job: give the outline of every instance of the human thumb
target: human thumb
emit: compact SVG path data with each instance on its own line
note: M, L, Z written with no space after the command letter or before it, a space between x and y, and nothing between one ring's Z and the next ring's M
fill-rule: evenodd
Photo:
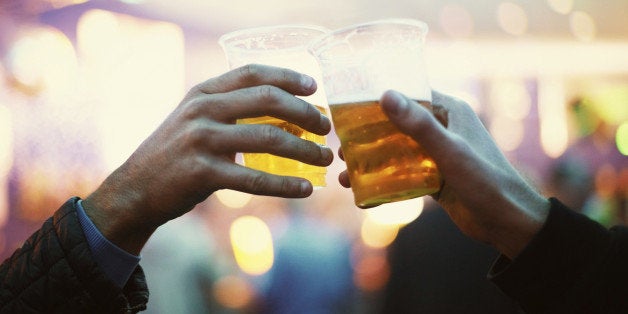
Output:
M389 120L399 128L404 133L408 135L424 147L428 153L437 161L439 154L446 154L446 146L450 139L445 128L428 109L398 92L393 90L389 90L383 94L380 100L383 111L388 116Z

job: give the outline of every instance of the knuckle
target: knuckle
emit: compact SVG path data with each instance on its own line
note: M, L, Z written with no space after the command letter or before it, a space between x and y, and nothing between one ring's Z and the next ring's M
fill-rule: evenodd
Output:
M188 93L188 94L192 94L191 95L203 93L203 83L199 83L191 87Z
M270 147L275 147L283 142L282 135L282 131L278 128L274 126L270 125L261 125L261 129L258 135L261 142Z
M258 87L258 91L259 95L261 101L268 103L273 103L278 99L279 95L279 94L278 90L274 87L270 85L262 85Z
M208 138L211 138L210 132L205 128L199 127L195 125L189 127L186 133L184 141L185 145L189 148L196 149L202 147L207 141L208 143Z
M199 117L202 113L201 113L205 105L205 102L200 100L199 98L193 98L186 102L186 104L184 110L184 117L188 120L193 120Z
M260 72L260 66L256 64L248 64L239 68L239 73L243 80L248 81L256 80L259 76Z
M321 112L312 105L309 105L309 104L305 106L305 116L309 118L308 119L307 121L319 121L320 119Z

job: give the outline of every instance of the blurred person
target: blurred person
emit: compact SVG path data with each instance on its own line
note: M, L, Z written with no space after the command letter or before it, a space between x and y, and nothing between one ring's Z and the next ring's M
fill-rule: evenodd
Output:
M591 101L584 98L575 98L568 107L570 113L574 120L578 137L553 164L549 182L549 191L572 209L583 213L589 217L606 226L625 223L621 216L625 210L619 177L621 172L628 170L628 158L621 153L617 147L615 139L615 127L603 119L597 112Z
M529 185L506 159L469 105L460 100L433 91L433 113L398 92L388 91L380 98L381 106L388 117L399 129L419 142L435 161L443 178L442 188L434 197L464 234L474 239L491 245L499 251L500 255L489 270L488 278L517 303L527 313L628 313L628 266L628 227L616 226L609 229L565 206L557 198L546 198ZM351 186L345 170L338 176L342 186Z
M353 282L353 270L350 259L351 251L351 242L343 230L336 228L319 217L312 214L313 210L307 208L303 202L291 201L288 205L288 224L287 229L276 242L276 254L273 266L267 275L267 283L263 293L262 308L261 313L276 314L287 314L292 313L315 314L354 313L355 289Z
M313 106L294 96L311 94L317 89L313 78L289 70L256 65L248 65L208 80L192 88L179 105L121 166L108 176L100 186L84 200L73 196L0 266L0 313L134 313L145 309L149 297L144 272L139 265L140 252L154 231L165 223L186 213L217 190L226 188L255 194L294 198L308 197L313 191L312 183L301 178L275 176L235 164L236 152L266 152L321 166L329 165L334 157L330 149L302 139L269 125L235 125L236 119L269 115L291 122L317 134L327 134L331 128L331 122Z
M150 288L150 301L147 305L146 314L184 313L189 314L218 313L229 313L213 298L212 287L223 274L218 260L222 259L221 252L219 252L212 233L205 224L201 209L197 209L188 214L168 222L157 229L150 238L142 250L142 266L147 279L147 284Z
M486 278L485 272L499 255L498 251L492 247L469 238L462 234L444 210L434 201L426 200L424 209L419 217L401 229L394 241L388 248L388 256L390 264L390 278L383 293L382 307L380 313L428 313L432 314L467 313L497 314L522 313L516 302L507 296Z

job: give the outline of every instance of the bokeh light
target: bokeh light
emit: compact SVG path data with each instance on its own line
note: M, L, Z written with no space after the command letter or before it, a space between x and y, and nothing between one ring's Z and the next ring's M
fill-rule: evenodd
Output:
M24 85L37 90L60 94L69 92L77 79L78 71L78 63L73 45L63 33L51 27L27 27L17 41L13 43L8 54L8 68L18 82Z
M424 204L424 198L416 198L408 200L391 203L383 204L379 206L371 208L365 210L367 216L371 220L379 224L388 225L405 225L417 219L423 210Z
M387 282L390 276L390 266L384 254L367 254L358 261L354 267L354 281L357 287L366 292L374 292L383 289Z
M490 132L498 146L505 151L513 151L518 148L522 141L524 136L524 132L525 128L521 120L515 120L505 117L501 117L499 118L495 118L491 121Z
M621 124L620 124L618 128L617 129L615 138L616 142L616 145L618 149L623 155L628 156L628 121L625 122Z
M392 243L396 237L398 233L399 229L399 225L383 224L379 223L375 221L368 216L363 220L361 230L361 237L363 242L368 246L374 248L382 248L386 247Z
M257 217L246 215L238 218L232 223L229 234L234 255L236 261L241 270L250 275L260 275L265 273L272 267L274 260L274 253L272 237L270 230L266 223Z
M540 78L538 86L538 105L540 136L541 146L546 154L553 158L559 157L567 148L569 140L565 94L565 90L563 80L559 78Z
M219 190L214 193L220 202L224 205L230 208L235 208L233 209L241 208L247 205L252 199L252 195L250 194L238 191L226 189L222 189L224 190Z
M90 10L81 15L77 24L77 43L89 92L99 97L91 100L96 120L93 127L101 136L100 144L107 173L112 171L125 161L146 137L152 132L180 101L184 92L184 36L180 27L172 23L148 20L102 10Z
M218 303L227 308L241 310L248 306L254 298L255 290L253 286L245 279L239 276L231 275L227 275L217 280L213 286L213 294Z
M530 95L523 81L514 79L502 79L492 83L489 98L494 114L500 116L504 116L513 120L522 120L529 114L532 103Z
M88 2L90 0L45 0L49 3L55 8L61 8L67 6L84 3Z
M588 13L580 11L575 11L570 14L569 21L570 29L574 36L580 41L589 42L595 39L597 30L596 26L595 21Z
M572 0L547 0L548 6L554 11L560 14L566 15L566 14L570 13L573 7L574 1Z
M465 38L471 36L474 30L474 23L473 18L467 9L460 5L456 4L447 4L441 9L439 17L439 22L443 32L454 38Z
M508 2L503 2L498 5L497 11L497 16L498 22L501 28L507 33L514 35L522 35L526 33L528 26L528 18L526 13L522 7L514 3Z
M490 122L489 130L499 147L503 150L508 151L512 151L518 148L523 140L525 129L523 119L529 114L532 101L523 81L514 79L500 79L492 83L489 95L489 101L493 116Z

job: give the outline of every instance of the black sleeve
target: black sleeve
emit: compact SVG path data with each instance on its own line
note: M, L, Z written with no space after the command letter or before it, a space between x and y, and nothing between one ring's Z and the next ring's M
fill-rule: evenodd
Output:
M77 198L72 198L67 202L32 235L22 247L0 265L0 313L105 313L136 312L145 308L148 298L148 292L142 271L139 266L125 287L121 289L108 279L92 258L89 247L77 217L76 208Z
M624 226L616 226L609 230L588 218L569 209L557 200L550 199L552 205L547 221L540 231L522 252L512 262L504 256L498 257L489 274L489 278L508 295L519 302L526 313L628 313L628 229Z

